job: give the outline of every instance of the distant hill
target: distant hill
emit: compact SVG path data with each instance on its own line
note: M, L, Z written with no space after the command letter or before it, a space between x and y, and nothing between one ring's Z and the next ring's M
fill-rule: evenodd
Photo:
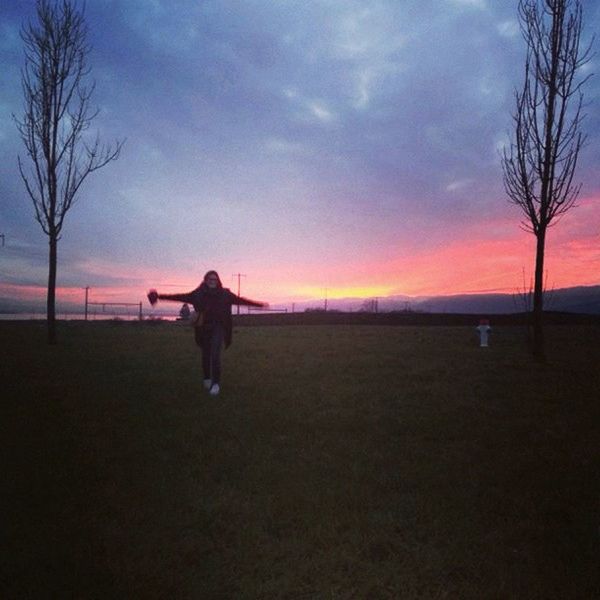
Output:
M504 314L519 312L526 312L529 308L523 299L512 294L473 294L467 295L442 296L425 299L416 299L411 305L414 310L440 313L468 313ZM578 287L553 290L546 293L544 307L546 311L565 312L584 314L600 314L600 286L593 286L589 287Z
M45 303L19 299L12 297L0 297L0 314L15 313L13 314L26 313L41 313L45 312Z

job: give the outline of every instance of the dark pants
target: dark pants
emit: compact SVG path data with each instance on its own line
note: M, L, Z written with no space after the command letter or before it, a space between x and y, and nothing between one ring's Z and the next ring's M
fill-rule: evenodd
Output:
M213 384L219 384L221 376L221 355L224 339L224 327L219 323L208 325L204 325L203 328L201 341L202 359L202 364L204 379L211 379Z

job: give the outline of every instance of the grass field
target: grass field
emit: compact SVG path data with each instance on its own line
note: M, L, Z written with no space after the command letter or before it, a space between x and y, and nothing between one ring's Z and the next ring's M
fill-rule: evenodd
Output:
M3 478L1 514L3 522L2 598L287 598L291 599L464 598L591 598L600 596L600 327L549 327L547 365L533 363L521 328L496 328L489 349L478 348L472 327L282 326L236 328L233 346L225 353L223 392L216 400L202 392L198 353L187 328L173 324L61 323L59 347L46 347L43 323L0 323L2 395L0 464Z

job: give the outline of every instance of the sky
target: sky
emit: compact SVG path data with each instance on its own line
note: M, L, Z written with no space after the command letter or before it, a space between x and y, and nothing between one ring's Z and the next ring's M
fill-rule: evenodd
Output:
M323 298L435 295L495 291L512 293L533 273L535 238L518 227L523 216L504 193L499 153L510 133L515 88L522 84L524 45L516 18L517 0L239 0L87 0L85 13L92 50L88 58L99 112L91 127L106 142L126 140L120 158L89 177L67 217L59 246L58 301L83 302L84 286L96 301L140 302L150 287L166 292L193 290L209 268L218 270L225 285L237 292L237 273L241 273L241 295L278 304ZM20 71L24 63L20 26L35 18L35 1L4 0L0 7L0 229L6 244L0 248L0 298L27 300L45 297L49 248L17 170L17 156L26 156L12 116L22 116ZM600 80L596 75L585 86L587 145L581 153L576 179L583 184L577 206L550 230L547 241L547 282L554 288L600 283ZM584 44L600 29L600 3L584 0ZM599 60L595 55L584 74L596 72Z

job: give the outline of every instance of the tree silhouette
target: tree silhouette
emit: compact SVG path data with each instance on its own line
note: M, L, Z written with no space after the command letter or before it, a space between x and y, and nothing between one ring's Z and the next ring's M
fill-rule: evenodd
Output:
M49 269L47 299L48 343L56 344L55 298L57 263L57 248L66 214L73 205L82 184L89 174L101 168L119 156L123 142L118 142L113 146L101 146L98 135L90 139L86 133L99 110L91 107L91 98L96 84L84 84L90 72L86 59L90 51L83 12L70 0L53 3L43 0L37 0L37 23L23 26L21 32L25 53L25 65L21 73L24 108L22 120L15 117L16 124L32 164L27 170L22 159L18 156L18 167L28 194L34 205L36 219L49 239Z
M502 159L504 185L510 201L520 207L525 216L521 226L536 236L536 254L533 299L533 353L540 359L544 358L543 312L544 260L547 229L575 205L581 186L573 181L579 153L585 141L585 135L581 132L583 100L582 87L590 76L578 79L580 68L590 60L591 44L584 50L580 49L582 24L581 0L519 0L518 11L521 28L527 47L523 88L515 93L516 107L513 118L515 128L509 148L504 149Z

